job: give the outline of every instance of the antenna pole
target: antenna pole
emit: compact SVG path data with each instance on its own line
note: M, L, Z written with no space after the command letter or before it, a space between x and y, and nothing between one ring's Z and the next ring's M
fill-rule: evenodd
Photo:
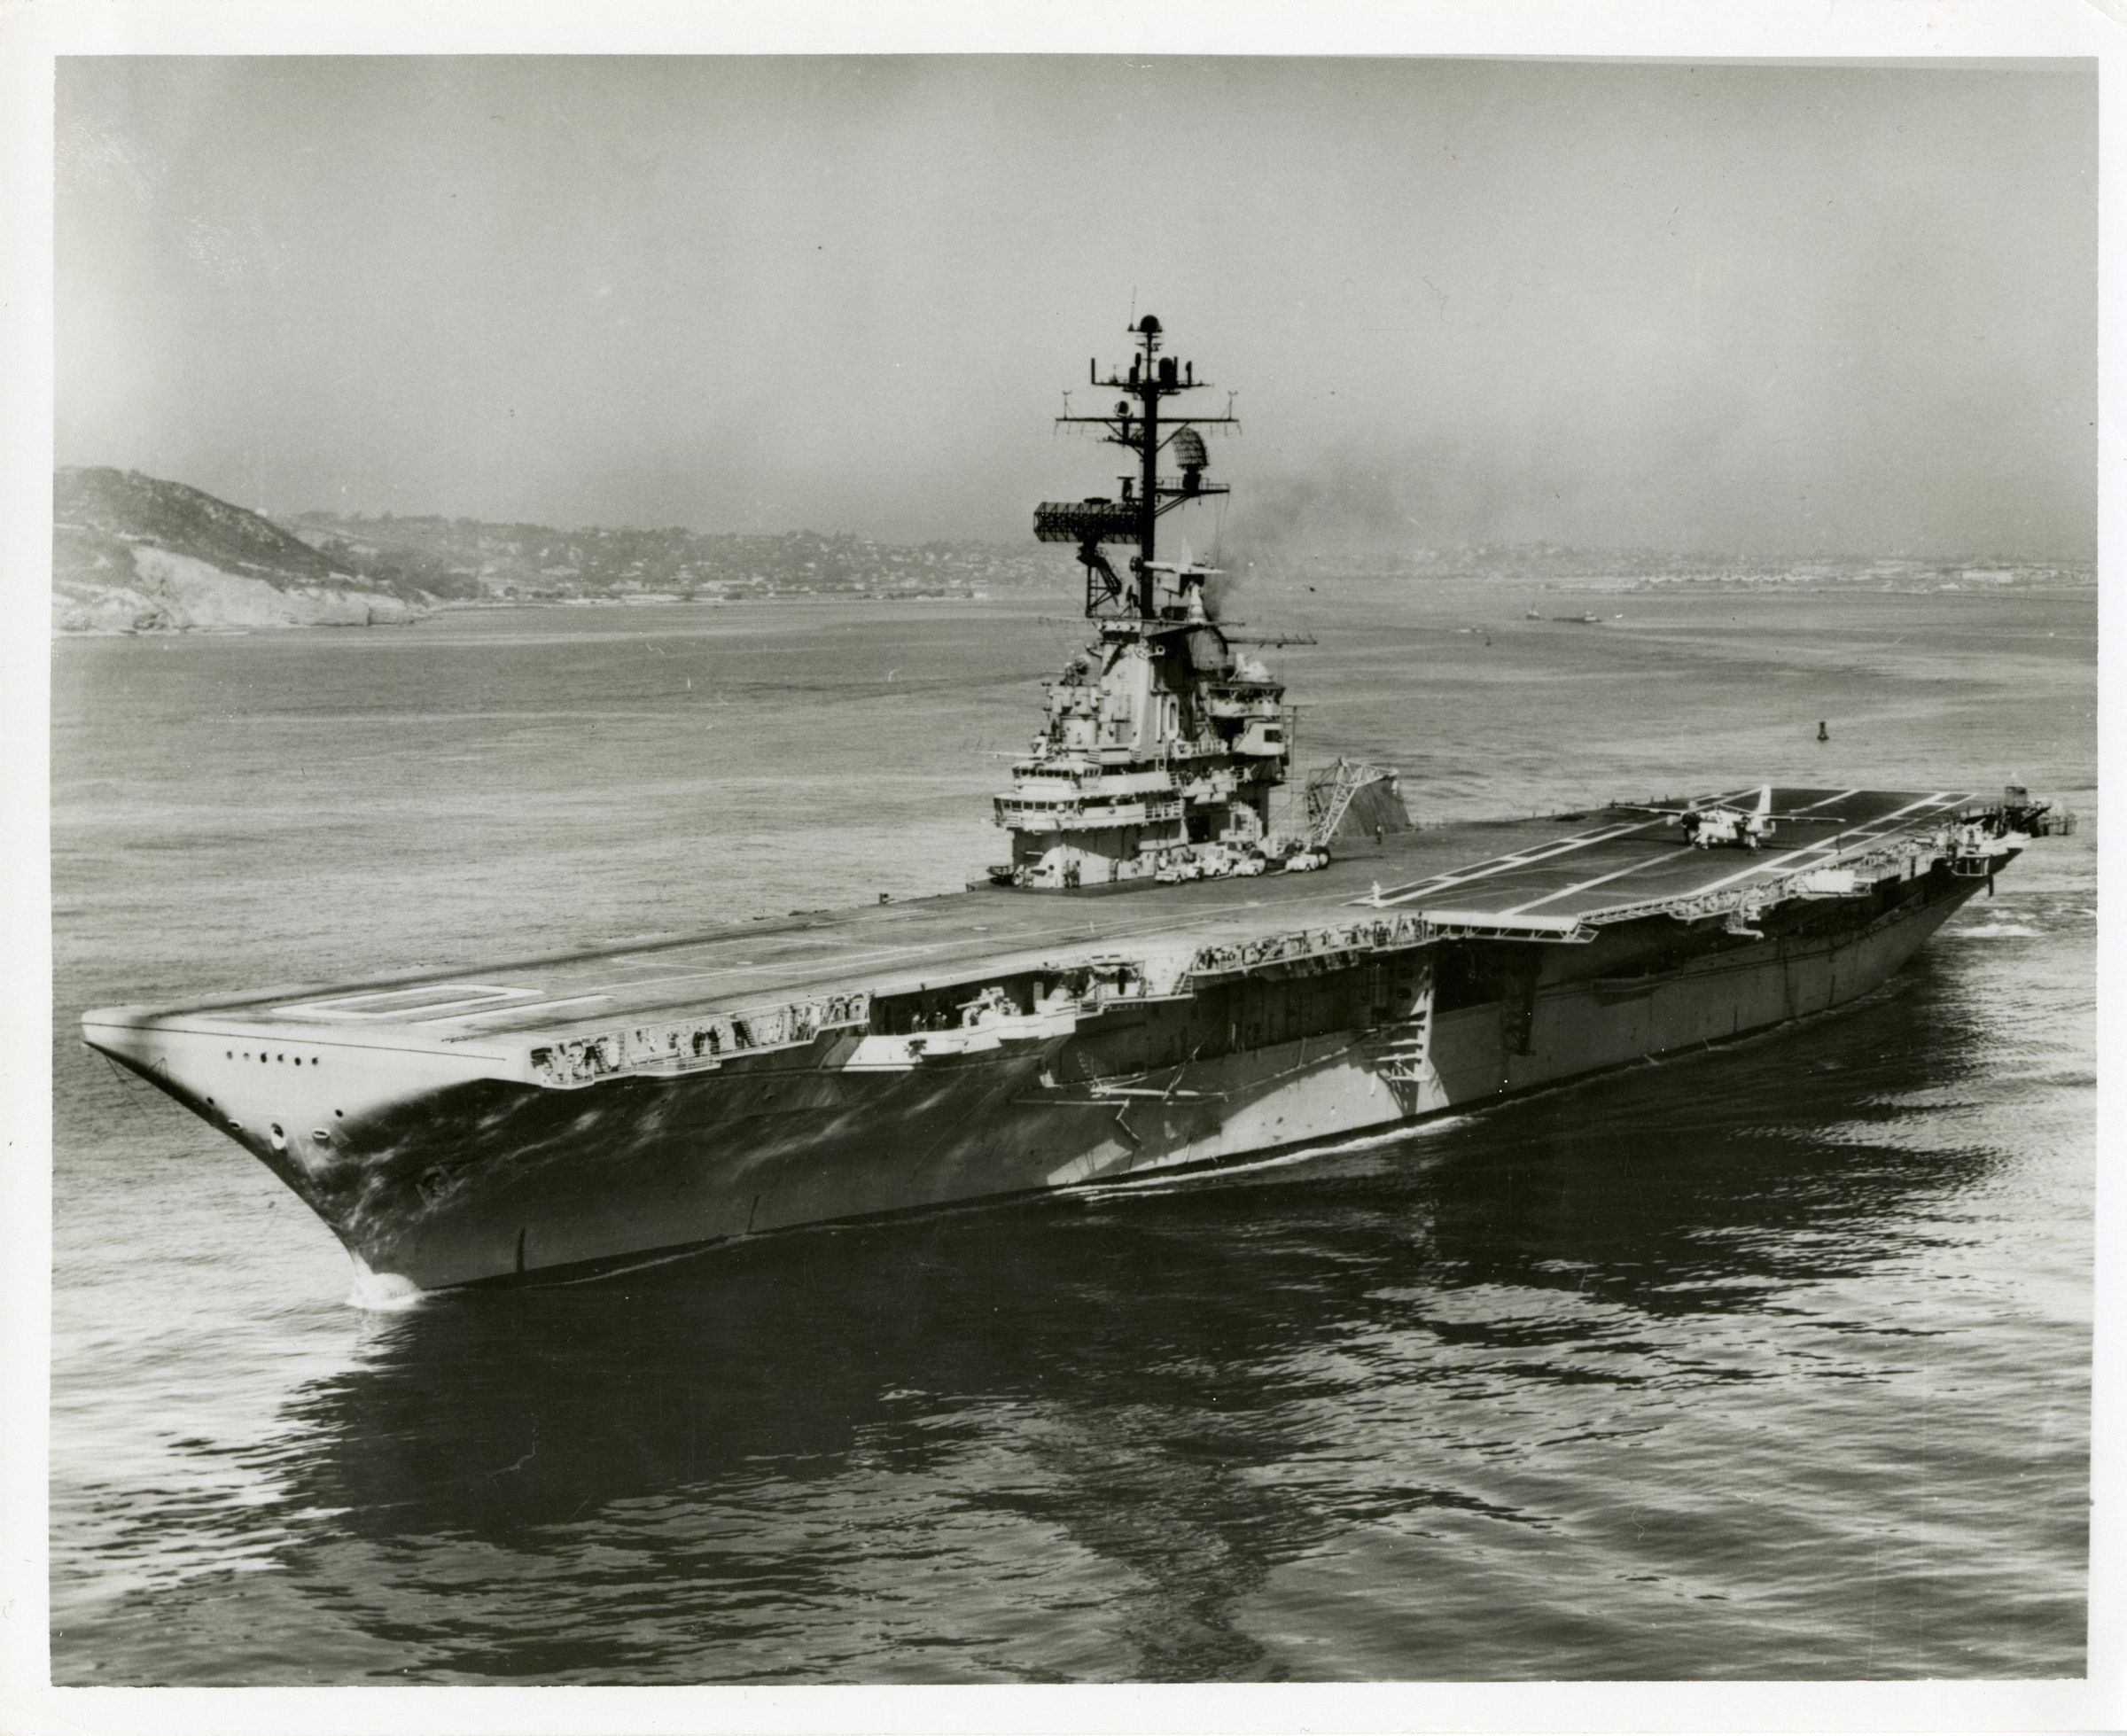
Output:
M1157 330L1149 327L1142 331L1143 363L1142 415L1141 426L1142 469L1141 486L1141 523L1138 571L1138 610L1141 619L1151 619L1156 613L1155 577L1149 569L1156 554L1156 530L1159 500L1158 476L1158 416L1160 391L1155 358L1158 341Z
M1074 542L1087 576L1086 618L1157 622L1157 522L1165 513L1187 503L1227 494L1225 485L1203 481L1204 448L1195 429L1238 426L1230 397L1224 415L1193 415L1182 410L1162 416L1164 401L1211 383L1195 379L1194 368L1161 356L1162 328L1149 314L1132 327L1134 351L1126 370L1102 370L1096 357L1089 362L1089 385L1119 394L1111 409L1097 414L1074 414L1068 401L1058 424L1097 426L1107 442L1130 450L1136 461L1120 479L1120 497L1043 502L1035 509L1035 535L1041 541ZM1190 430L1181 478L1162 480L1159 471L1162 447ZM1136 543L1127 578L1108 561L1102 543Z

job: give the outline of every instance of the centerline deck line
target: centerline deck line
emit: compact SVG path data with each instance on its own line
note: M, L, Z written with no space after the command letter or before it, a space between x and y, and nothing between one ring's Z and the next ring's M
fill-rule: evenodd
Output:
M1657 826L1660 821L1649 819L1578 835L1551 847L1495 859L1467 869L1414 883L1378 899L1380 905L1409 903L1481 879L1492 878L1570 853L1574 851L1625 837ZM1725 805L1751 792L1746 789L1708 798L1708 805ZM1371 899L1357 902L1374 903Z
M1506 915L1520 915L1668 860L1667 857L1656 857L1639 861L1512 907ZM1796 813L1804 813L1858 794L1858 790L1850 790L1804 806ZM1801 846L1804 850L1824 846L1820 844ZM1834 841L1840 835L1833 834Z
M1884 837L1897 828L1891 823L1919 809L1944 806L1965 799L1956 792L1938 791L1884 815L1865 821L1818 844L1804 846L1765 863L1749 867L1697 890L1708 893L1755 875L1769 874L1800 856L1834 846L1850 833L1860 834L1874 827L1873 837Z

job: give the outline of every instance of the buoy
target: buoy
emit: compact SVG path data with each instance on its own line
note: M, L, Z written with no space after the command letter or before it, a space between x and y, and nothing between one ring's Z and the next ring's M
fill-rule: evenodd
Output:
M1824 720L1819 720L1816 739L1820 743L1828 742L1829 738L1827 724Z

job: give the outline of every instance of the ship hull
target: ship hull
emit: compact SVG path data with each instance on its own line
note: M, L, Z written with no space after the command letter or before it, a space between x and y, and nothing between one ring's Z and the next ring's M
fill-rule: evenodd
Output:
M1382 1132L1663 1055L1727 1040L1845 1004L1882 985L1978 887L1939 871L1871 906L1794 906L1760 931L1681 928L1666 916L1607 930L1593 946L1439 940L1400 957L1286 980L1245 980L1118 1008L1095 1020L879 1067L856 1033L824 1031L809 1046L700 1071L606 1078L579 1090L453 1070L425 1057L377 1056L362 1109L313 1142L276 1122L267 1138L230 1126L340 1237L380 1294L573 1279L737 1238L838 1220L919 1211L1155 1173ZM223 1053L215 1036L173 1066L166 1032L153 1069L116 1046L118 1057L210 1119L221 1107L202 1086Z

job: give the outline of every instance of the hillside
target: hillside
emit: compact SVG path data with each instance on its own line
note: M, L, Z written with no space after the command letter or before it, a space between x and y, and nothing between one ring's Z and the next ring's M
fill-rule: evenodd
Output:
M63 632L214 630L302 625L367 625L404 622L428 612L436 597L418 585L354 572L261 516L187 486L125 471L62 468L54 477L54 626Z
M899 546L806 531L762 534L602 528L565 529L428 516L302 514L281 524L184 485L107 468L73 468L55 474L54 620L60 632L222 630L276 626L393 624L418 618L442 603L760 600L817 596L898 600L976 596L1019 584L1054 584L1053 557L967 541Z
M302 513L282 525L189 487L127 471L63 469L55 475L54 620L64 632L246 629L271 626L392 624L417 619L442 603L757 601L814 596L892 601L969 597L1028 586L1055 589L1065 568L1057 551L961 541L897 545L805 531L762 533L549 526L424 516ZM1914 591L2088 586L2094 579L2089 564L1975 557L1941 560L1848 557L1787 561L1652 550L1587 549L1542 543L1399 551L1366 560L1326 555L1265 561L1289 576L1331 572L1339 581L1508 576L1561 590L1638 591L1674 585L1778 586L1804 591L1845 586Z
M707 533L680 529L581 528L571 530L433 516L348 515L308 512L288 521L293 533L346 570L402 579L440 595L475 596L503 601L677 598L732 601L810 596L880 598L964 597L1019 584L1055 585L1058 568L1054 555L969 541L893 546L846 534Z

